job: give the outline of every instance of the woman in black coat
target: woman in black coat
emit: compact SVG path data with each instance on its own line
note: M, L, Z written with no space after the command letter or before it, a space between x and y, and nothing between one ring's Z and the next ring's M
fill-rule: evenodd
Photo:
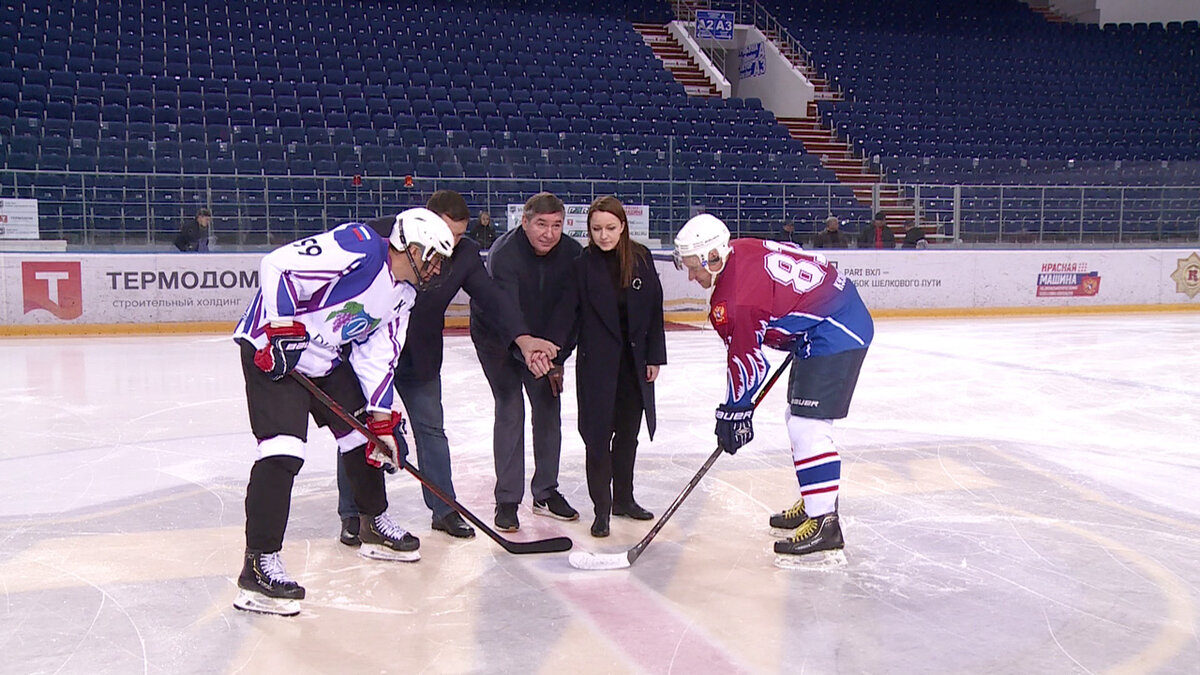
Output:
M596 511L591 533L598 538L609 535L609 514L643 520L651 519L654 515L636 503L633 494L634 462L643 412L651 439L656 425L653 383L666 359L662 289L649 249L630 240L627 217L621 202L611 195L595 199L588 211L588 245L576 262L576 269L552 320L552 340L563 345L578 321L577 373L578 427L586 447L587 486Z

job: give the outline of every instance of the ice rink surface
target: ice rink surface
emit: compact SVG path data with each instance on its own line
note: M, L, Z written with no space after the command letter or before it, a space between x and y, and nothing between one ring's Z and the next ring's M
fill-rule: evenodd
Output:
M369 562L338 543L333 441L325 431L312 431L306 464L297 481L283 556L290 572L309 591L300 616L291 619L241 613L231 606L241 562L244 490L253 454L235 346L223 336L0 339L0 673L734 673L1196 673L1200 652L1200 314L1153 314L880 321L849 417L835 426L844 466L840 507L849 563L835 570L785 570L774 567L767 517L798 497L783 425L784 383L769 394L755 418L756 441L735 456L723 456L641 557L627 571L585 572L569 567L566 553L515 557L483 536L464 542L433 532L415 480L404 474L389 479L392 516L423 539L420 563ZM668 359L658 385L659 430L653 443L643 435L637 467L636 498L659 516L714 449L712 411L723 395L723 346L711 330L668 333ZM492 515L491 398L468 337L450 337L443 377L458 500L490 524ZM611 538L592 539L581 442L576 432L573 369L568 367L561 490L585 516L573 524L533 516L527 493L516 540L570 535L577 551L624 552L654 524L614 518Z

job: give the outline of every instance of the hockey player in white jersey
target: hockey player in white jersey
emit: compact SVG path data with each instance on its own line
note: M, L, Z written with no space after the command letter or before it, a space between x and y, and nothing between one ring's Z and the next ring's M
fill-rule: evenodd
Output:
M264 257L260 267L260 288L239 323L233 337L240 345L251 428L258 441L258 458L251 470L246 496L246 548L235 608L281 615L296 615L306 590L287 576L280 558L294 478L303 465L309 413L320 426L328 427L337 439L339 460L348 475L361 517L362 556L411 562L419 559L419 540L389 519L382 463L396 463L405 453L400 414L393 411L393 368L401 352L415 294L440 272L441 261L452 254L454 238L444 220L425 208L415 208L397 214L388 232L379 232L362 223L350 223L277 249ZM346 410L365 417L368 427L389 446L378 449L322 405L288 373L294 370L308 377Z

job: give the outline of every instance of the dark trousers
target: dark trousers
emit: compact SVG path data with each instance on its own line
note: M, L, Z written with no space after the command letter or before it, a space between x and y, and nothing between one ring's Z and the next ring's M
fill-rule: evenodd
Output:
M406 378L397 373L394 381L407 412L407 418L416 446L417 468L435 485L453 499L457 497L453 487L449 445L445 435L440 376L430 380ZM337 477L339 495L338 514L343 519L359 515L343 465L339 462ZM454 510L423 485L424 500L435 518L440 518Z
M616 396L610 432L602 443L594 443L586 445L586 470L589 495L594 505L594 511L597 516L610 514L613 503L624 506L633 502L633 474L643 410L638 374L632 359L623 356L618 370Z
M476 338L475 344L478 357L493 394L495 406L493 443L496 477L495 498L497 504L522 502L524 492L524 412L523 387L528 397L531 409L534 459L534 472L530 488L535 500L545 499L557 489L561 447L560 399L552 394L546 378L537 379L506 347L498 345L492 340Z

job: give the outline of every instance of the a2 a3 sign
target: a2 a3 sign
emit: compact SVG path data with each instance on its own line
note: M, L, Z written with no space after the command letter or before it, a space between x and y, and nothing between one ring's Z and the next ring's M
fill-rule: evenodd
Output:
M702 39L725 40L732 40L734 32L734 13L730 11L706 10L698 10L696 21L696 37Z

